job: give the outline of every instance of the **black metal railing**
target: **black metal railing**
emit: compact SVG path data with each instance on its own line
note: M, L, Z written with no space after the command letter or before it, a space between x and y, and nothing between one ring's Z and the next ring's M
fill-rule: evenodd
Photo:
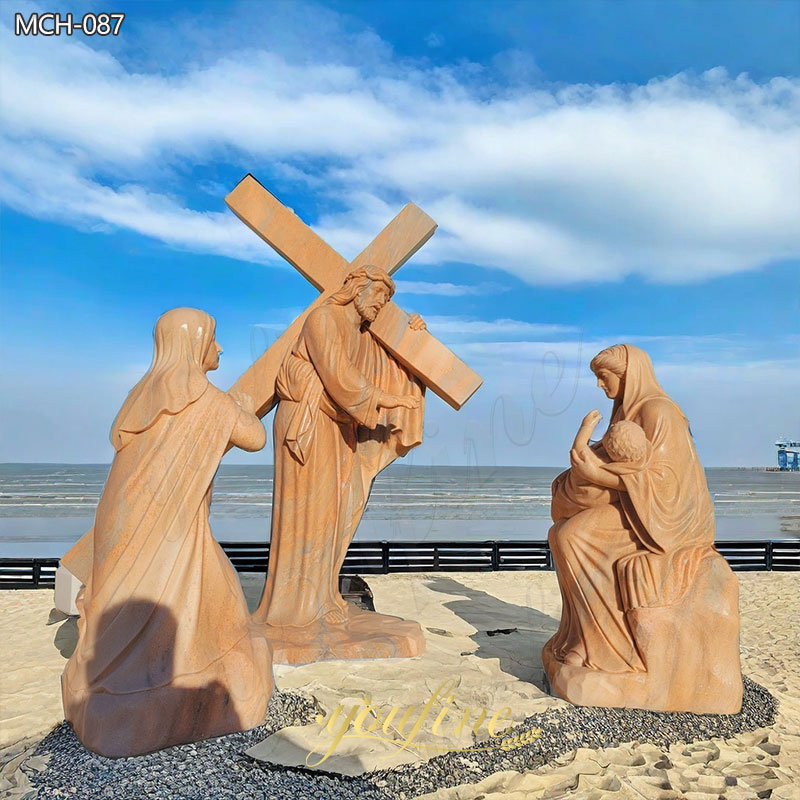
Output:
M494 541L472 542L432 541L373 541L351 543L341 570L342 575L386 574L396 572L550 570L555 569L547 541ZM735 571L800 571L800 539L795 540L721 541L714 544ZM52 588L58 559L0 559L0 589ZM256 543L220 542L237 571L244 573L266 573L269 557L269 545Z
M14 558L2 558L0 562L0 589L27 589L52 588L55 583L55 572L59 562L58 559Z
M341 574L386 574L392 572L540 570L555 569L547 541L486 541L482 542L394 541L352 542L347 552ZM764 571L779 571L800 570L800 539L796 540L726 541L716 542L716 547L735 571L759 570ZM222 546L239 572L266 572L269 554L269 545L222 542Z
M511 542L507 541L465 542L439 541L372 541L374 542L351 542L340 573L347 575L360 574L386 574L392 572L469 571L518 570L547 570L553 568L549 548L546 541ZM269 545L232 542L220 542L236 569L241 572L266 572L269 555Z
M735 571L800 571L800 539L796 540L736 541L724 541L715 543L717 548Z

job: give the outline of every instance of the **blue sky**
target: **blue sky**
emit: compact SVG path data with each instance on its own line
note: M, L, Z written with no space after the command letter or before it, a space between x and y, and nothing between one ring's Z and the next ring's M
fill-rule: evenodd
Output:
M355 256L407 201L416 202L440 224L435 236L397 275L399 304L426 317L430 329L485 377L485 386L459 414L432 396L427 407L427 442L413 454L414 464L563 464L578 422L590 408L610 409L587 369L591 355L617 341L632 341L651 352L661 382L687 413L706 465L771 464L776 436L800 433L800 4L793 2L609 2L120 3L126 15L119 37L16 38L10 32L14 12L37 6L0 4L2 30L0 172L2 254L3 432L0 461L109 461L108 428L125 394L150 363L152 326L158 314L175 305L196 305L214 314L225 353L213 380L224 389L314 296L316 291L226 210L222 198L249 170L346 257ZM271 440L262 454L228 456L245 464L270 461ZM93 5L64 5L79 16Z

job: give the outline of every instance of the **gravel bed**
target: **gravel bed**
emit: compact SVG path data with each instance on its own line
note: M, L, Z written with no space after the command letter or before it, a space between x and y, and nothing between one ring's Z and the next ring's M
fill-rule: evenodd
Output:
M352 787L342 792L339 777L267 766L242 755L244 751L282 727L311 723L319 711L313 700L299 693L274 691L270 700L266 723L252 730L171 748L144 756L119 759L108 759L86 750L66 723L59 725L38 745L35 755L49 754L46 770L29 774L30 781L37 791L36 800L56 798L127 800L294 800L305 798L346 798L376 800L383 796L367 782L350 781Z
M742 711L732 715L700 715L689 713L654 712L637 709L578 707L544 712L527 718L524 722L505 731L496 741L537 728L541 729L541 735L528 745L507 751L497 750L462 753L452 752L431 759L423 769L405 765L392 771L373 772L368 776L370 781L385 788L389 798L410 798L436 789L477 782L497 772L509 770L534 770L579 747L594 749L613 747L629 742L648 742L660 747L667 747L673 743L731 737L735 734L768 726L774 722L777 701L766 689L745 677Z
M542 734L530 744L504 752L498 749L479 752L449 753L434 758L422 766L405 766L389 771L376 771L359 779L267 765L244 756L242 752L283 726L311 723L317 711L313 701L302 694L274 692L265 724L255 729L131 759L107 759L85 750L66 723L57 727L14 767L26 779L18 781L19 790L8 794L20 800L58 798L136 800L404 800L443 787L476 782L500 770L533 770L578 747L597 749L635 741L666 747L671 743L724 738L773 724L777 702L767 690L745 677L743 711L733 715L698 715L686 713L659 713L640 710L575 707L536 714L502 734L501 738L540 728Z

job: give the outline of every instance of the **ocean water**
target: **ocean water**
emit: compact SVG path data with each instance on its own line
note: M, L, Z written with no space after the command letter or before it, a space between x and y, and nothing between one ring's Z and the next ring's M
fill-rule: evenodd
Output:
M530 467L425 467L393 465L377 477L356 540L442 540L545 539L549 526L550 484L562 468ZM108 465L0 464L0 557L59 557L89 528L109 469ZM714 502L718 540L800 538L800 474L771 472L760 469L711 468L705 471ZM212 531L218 540L263 541L268 538L272 491L272 467L223 465L215 478L211 518Z

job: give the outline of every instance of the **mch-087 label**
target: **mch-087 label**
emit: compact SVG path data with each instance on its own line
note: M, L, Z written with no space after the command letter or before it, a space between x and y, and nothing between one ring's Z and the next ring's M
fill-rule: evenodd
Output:
M64 34L70 36L76 33L92 36L118 36L125 17L125 13L86 13L81 16L74 15L70 12L64 13L41 13L33 12L26 18L24 14L15 13L14 24L14 31L16 36L58 36Z

